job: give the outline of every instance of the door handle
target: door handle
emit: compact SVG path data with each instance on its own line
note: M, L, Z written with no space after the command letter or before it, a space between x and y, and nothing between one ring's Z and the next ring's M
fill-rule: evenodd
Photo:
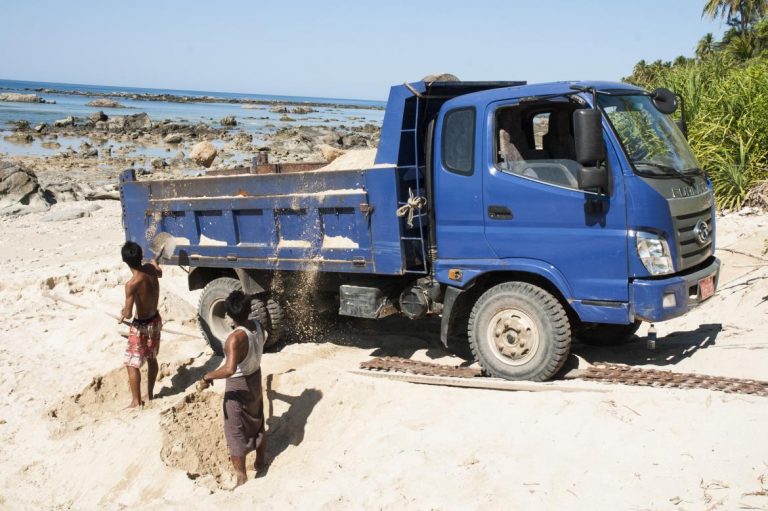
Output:
M509 208L505 206L492 205L488 207L488 214L489 218L499 220L510 220L513 218L513 214Z

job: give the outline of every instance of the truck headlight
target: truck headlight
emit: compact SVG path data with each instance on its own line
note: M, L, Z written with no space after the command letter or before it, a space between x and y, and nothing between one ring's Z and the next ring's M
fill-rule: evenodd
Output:
M668 243L662 238L655 234L644 232L636 232L636 244L638 255L646 269L654 276L668 274L674 272L674 267Z

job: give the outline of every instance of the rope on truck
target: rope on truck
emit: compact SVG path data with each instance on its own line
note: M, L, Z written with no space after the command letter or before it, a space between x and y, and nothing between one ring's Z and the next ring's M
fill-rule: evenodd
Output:
M427 203L427 199L422 196L415 196L412 189L409 188L409 197L405 205L399 207L396 211L396 215L399 217L407 217L406 221L409 228L413 228L413 220L416 211L424 208Z

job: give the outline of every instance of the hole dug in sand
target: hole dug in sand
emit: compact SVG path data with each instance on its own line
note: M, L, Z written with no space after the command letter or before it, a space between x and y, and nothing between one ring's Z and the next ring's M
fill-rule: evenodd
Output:
M163 445L161 451L161 458L166 465L185 471L190 479L201 477L201 483L209 488L232 489L235 483L223 430L222 414L223 396L217 393L210 392L195 392L188 395L179 403L164 411L161 423L163 434ZM256 453L250 453L246 459L246 467L252 467Z

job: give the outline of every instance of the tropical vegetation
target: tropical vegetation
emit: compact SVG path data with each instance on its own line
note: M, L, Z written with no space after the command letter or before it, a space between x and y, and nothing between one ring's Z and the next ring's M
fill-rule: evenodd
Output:
M679 93L684 100L689 142L701 166L713 182L718 207L725 209L736 209L749 202L765 206L768 202L762 191L768 189L768 75L768 0L706 0L702 15L725 21L729 27L720 41L708 33L697 44L694 57L681 56L671 61L637 62L631 75L625 80L649 89L665 87Z

